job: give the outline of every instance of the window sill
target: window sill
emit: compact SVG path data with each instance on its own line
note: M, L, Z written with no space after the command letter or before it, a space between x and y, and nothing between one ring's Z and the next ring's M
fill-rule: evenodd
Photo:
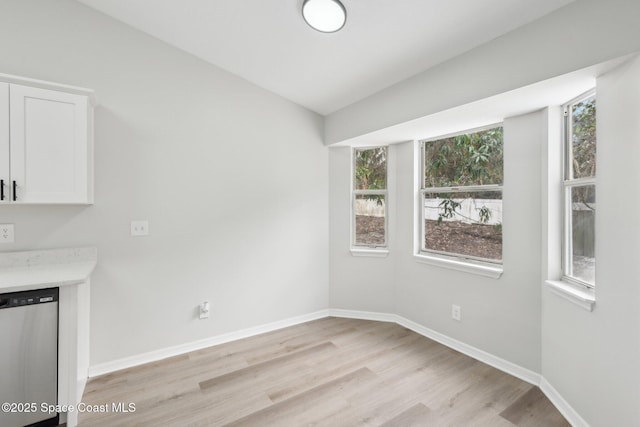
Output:
M477 263L472 262L459 259L440 257L423 254L414 254L414 257L418 262L454 270L496 279L500 278L503 272L502 266Z
M592 311L595 304L595 294L593 290L583 288L558 280L547 280L545 282L551 292L558 296L567 300L590 312Z
M389 250L384 248L351 248L350 251L352 256L359 257L372 257L385 258L389 255Z

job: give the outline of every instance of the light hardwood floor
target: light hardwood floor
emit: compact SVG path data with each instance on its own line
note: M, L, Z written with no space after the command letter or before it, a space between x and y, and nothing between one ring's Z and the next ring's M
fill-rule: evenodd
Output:
M393 323L337 318L325 318L254 337L225 344L95 378L88 383L83 400L87 404L135 403L135 412L80 414L80 426L317 426L486 426L497 427L530 426L540 427L570 426L538 388Z

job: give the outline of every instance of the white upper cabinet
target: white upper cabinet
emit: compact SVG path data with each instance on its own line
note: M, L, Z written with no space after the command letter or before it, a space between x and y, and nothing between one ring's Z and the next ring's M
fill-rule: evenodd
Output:
M10 170L9 141L9 84L0 82L0 204L8 200L9 200Z
M89 98L85 95L16 84L0 83L0 177L3 181L3 203L64 204L89 204L93 202L92 157L92 116Z

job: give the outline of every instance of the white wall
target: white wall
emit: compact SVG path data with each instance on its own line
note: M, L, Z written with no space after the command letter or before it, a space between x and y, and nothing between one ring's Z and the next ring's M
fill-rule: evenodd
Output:
M541 111L505 120L505 173L503 239L504 275L497 280L423 264L416 262L412 254L414 231L414 145L412 141L390 146L390 170L396 170L393 180L397 182L390 192L389 209L397 213L389 217L390 226L397 232L390 234L390 255L385 259L352 257L349 251L349 148L330 148L331 262L331 307L386 312L390 310L413 321L534 371L540 372L540 288L541 275L540 164L542 143L546 142L544 128L546 117ZM451 304L462 306L463 322L457 322L451 319Z
M457 57L414 76L327 116L325 127L325 144L331 144L432 114L577 70L640 50L640 27L636 22L640 12L640 2L633 0L577 0L544 17Z
M414 196L411 190L416 179L414 173L405 173L397 184L404 189L398 196L398 205L402 248L397 278L397 288L399 314L430 328L536 372L540 372L540 274L539 270L540 256L540 161L541 146L544 140L540 127L542 112L508 119L504 122L503 260L504 273L498 280L417 263L409 250L412 246L413 234ZM403 144L399 158L403 165L413 165L413 147L409 144ZM460 323L451 319L451 304L461 305L463 318Z
M90 207L38 206L0 206L0 223L16 223L16 243L0 247L4 251L90 245L99 247L99 264L92 279L91 358L92 365L328 308L328 150L322 143L322 118L315 114L83 6L69 0L2 0L0 19L0 72L91 88L95 90L99 104L96 110L96 202ZM141 238L129 237L129 220L149 219L151 235ZM210 320L195 320L195 307L206 299L213 304Z
M640 78L640 57L600 78L597 83L597 188L598 210L596 216L596 304L593 312L588 312L544 290L542 309L543 329L542 352L542 374L591 426L636 426L640 425L640 318L640 288L638 282L640 275L640 236L636 212L640 207L640 202L636 196L640 191Z
M504 275L497 280L418 263L412 255L414 224L414 143L392 145L395 188L391 189L389 207L397 213L390 217L391 241L389 258L372 258L364 260L350 256L348 249L349 214L348 210L349 150L345 148L330 148L331 254L331 307L393 312L429 328L540 374L586 424L595 427L640 425L640 313L637 307L640 300L639 276L640 242L637 213L640 203L633 195L640 191L640 77L640 57L598 78L598 182L596 307L591 313L550 292L543 285L544 279L558 279L560 272L560 197L561 110L555 106L505 120L504 245ZM462 306L462 322L452 321L450 312L452 303ZM346 281L337 271L351 271ZM382 295L393 297L393 301L384 302Z
M351 192L351 149L347 147L333 147L329 149L330 177L329 183L330 189L330 304L331 308L390 313L395 312L395 302L394 289L396 248L398 250L395 227L396 220L395 203L395 178L391 164L396 156L396 146L391 146L388 151L389 175L388 184L389 196L386 204L388 219L388 243L391 253L385 258L360 257L354 256L350 253L351 219L350 214Z
M390 189L389 210L396 213L388 218L391 230L388 258L354 258L349 251L349 204L350 162L349 148L330 148L331 263L331 307L396 313L427 327L534 371L540 373L540 305L541 221L540 214L541 148L546 141L546 111L538 112L505 120L505 171L503 241L504 275L498 280L417 263L412 254L414 231L414 144L410 142L390 146L389 168L396 172L390 180L397 183ZM461 305L463 314L462 322L452 321L451 304Z

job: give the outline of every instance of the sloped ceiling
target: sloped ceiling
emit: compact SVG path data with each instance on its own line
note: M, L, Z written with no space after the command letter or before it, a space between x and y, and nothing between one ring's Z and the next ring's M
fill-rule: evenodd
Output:
M320 33L308 27L301 17L301 0L77 0L176 47L188 52L313 111L326 115L541 17L574 1L563 0L342 0L348 12L347 24L341 32L330 34Z

